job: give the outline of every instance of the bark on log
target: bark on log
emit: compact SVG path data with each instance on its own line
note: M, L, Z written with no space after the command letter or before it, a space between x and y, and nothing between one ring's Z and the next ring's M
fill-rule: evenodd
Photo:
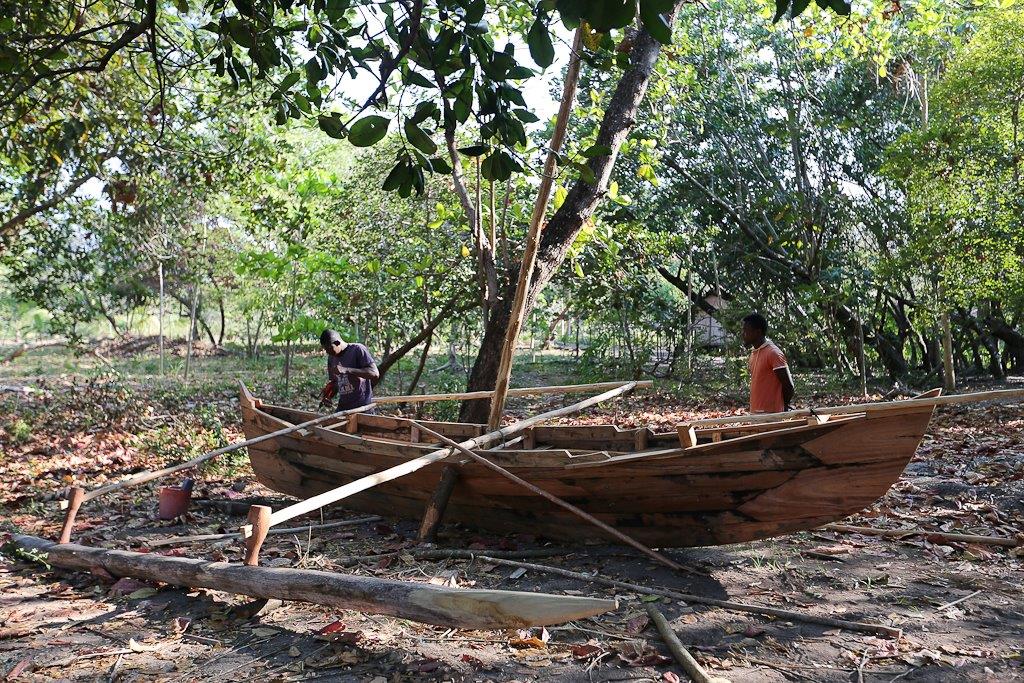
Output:
M214 589L257 597L299 601L396 617L453 628L474 629L502 629L556 624L600 614L618 608L615 600L511 591L451 589L428 584L299 569L254 567L193 559L97 548L73 544L58 544L34 536L14 535L11 543L23 550L45 553L47 563L53 566L88 571L97 565L115 576L125 576L189 587Z

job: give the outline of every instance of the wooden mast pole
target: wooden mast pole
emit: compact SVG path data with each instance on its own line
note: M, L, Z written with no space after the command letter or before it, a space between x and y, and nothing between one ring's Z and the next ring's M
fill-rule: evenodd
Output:
M495 387L495 393L491 401L488 425L493 430L500 424L509 383L516 344L526 311L526 306L546 211L552 192L557 166L557 155L563 143L576 93L581 64L580 55L582 48L582 29L577 28L575 35L565 78L560 106L531 219L518 280L516 292L503 345Z

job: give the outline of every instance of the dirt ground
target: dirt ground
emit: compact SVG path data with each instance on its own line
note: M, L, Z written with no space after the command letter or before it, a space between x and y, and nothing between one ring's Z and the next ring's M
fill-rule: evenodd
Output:
M546 548L552 556L525 561L695 594L901 628L901 639L705 607L474 559L433 561L415 558L415 522L386 519L309 533L269 537L262 554L263 564L314 568L472 588L488 587L617 598L616 612L555 627L525 631L456 631L391 618L297 603L267 604L210 590L190 590L104 575L53 570L10 554L0 558L0 674L7 680L234 680L293 681L311 679L389 683L400 681L686 681L645 612L646 601L654 600L684 644L711 673L735 681L1007 681L1024 679L1024 547L950 543L922 535L893 539L817 530L754 543L710 548L666 550L687 572L668 570L631 550L609 545L557 546L528 534L502 537L447 525L437 545L499 554ZM60 526L57 494L72 481L92 487L138 470L180 460L241 437L231 387L208 391L202 398L116 382L68 380L74 388L74 411L50 395L0 398L0 470L3 528L55 539ZM1024 414L1019 404L941 408L907 472L882 500L847 523L884 528L913 528L1016 538L1024 532ZM180 534L235 531L252 496L278 497L256 484L243 456L202 471L194 498L222 503L195 503L183 519L165 522L155 519L155 486L127 490L81 508L74 539L99 546L238 561L242 553L236 540L149 547L154 540ZM708 406L658 395L631 397L577 422L614 418L624 424L666 424L714 413ZM330 508L327 521L366 516Z

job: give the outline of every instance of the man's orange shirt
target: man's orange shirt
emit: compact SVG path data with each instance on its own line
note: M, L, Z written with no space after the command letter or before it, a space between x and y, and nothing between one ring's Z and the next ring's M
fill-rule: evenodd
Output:
M751 352L749 360L749 369L751 381L750 398L750 409L752 413L765 413L782 412L785 408L781 383L774 371L788 366L787 360L781 350L770 340L766 338L764 343Z

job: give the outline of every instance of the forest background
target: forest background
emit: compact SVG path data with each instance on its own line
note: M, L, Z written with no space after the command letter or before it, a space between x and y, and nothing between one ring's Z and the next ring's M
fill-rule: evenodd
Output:
M954 372L1003 378L1024 371L1024 295L1020 121L1024 89L1024 12L1011 0L963 3L875 1L856 6L741 0L700 3L642 2L634 29L635 4L437 2L177 3L95 4L78 14L34 2L0 18L3 138L0 147L0 291L5 341L21 344L56 340L86 350L99 337L171 335L254 358L284 352L287 375L294 350L312 350L322 327L335 327L374 350L385 372L405 358L403 377L384 377L391 393L416 392L431 353L445 352L470 389L491 387L573 32L581 24L582 74L531 291L535 303L522 341L537 347L554 344L580 362L578 374L687 378L700 368L739 378L742 368L736 321L754 309L771 320L771 334L798 367L818 369L851 385L954 382ZM159 372L180 372L185 359L160 356Z

